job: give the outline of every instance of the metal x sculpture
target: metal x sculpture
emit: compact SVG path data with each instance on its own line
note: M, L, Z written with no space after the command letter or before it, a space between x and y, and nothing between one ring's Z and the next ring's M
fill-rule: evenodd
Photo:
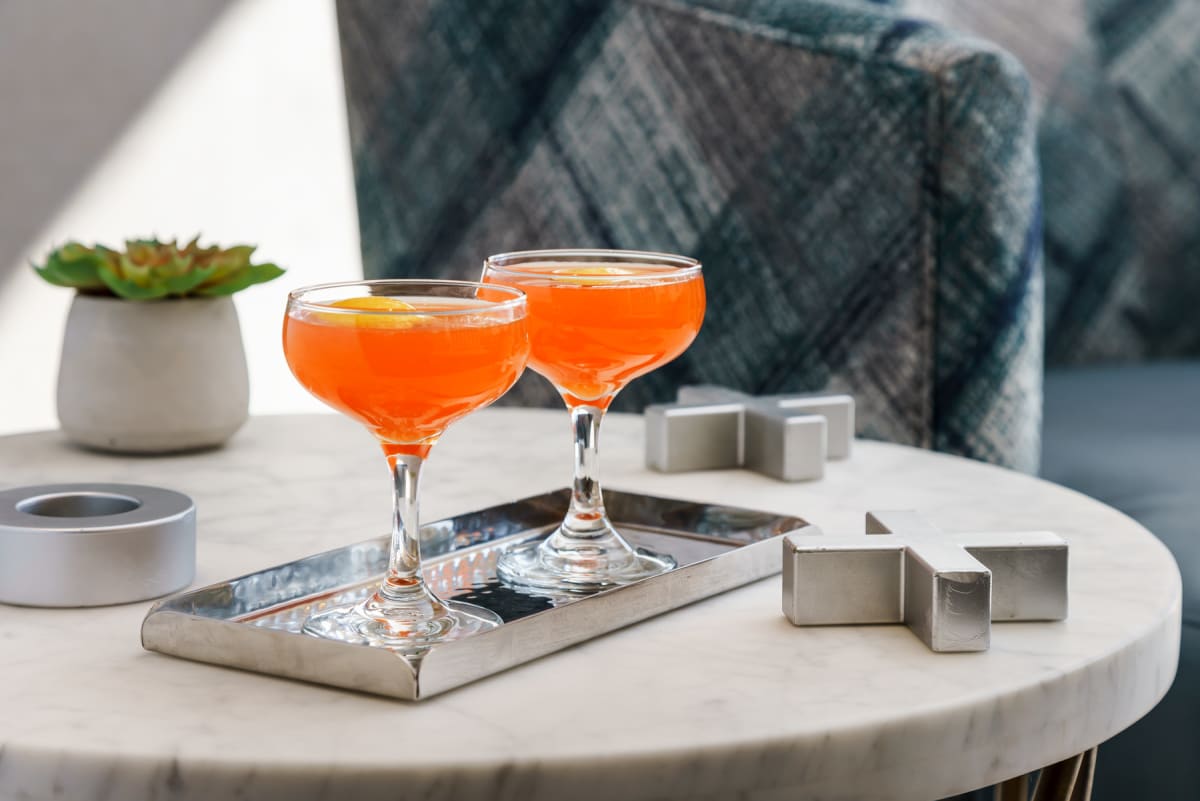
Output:
M912 511L869 512L866 521L866 536L827 536L812 527L784 538L783 612L795 625L830 625L904 622L931 649L938 652L984 651L989 647L991 621L1055 621L1067 617L1068 545L1059 535L1043 531L1004 533L943 533Z
M676 403L649 406L645 411L646 429L646 463L652 469L668 472L745 467L784 481L798 481L822 478L826 459L843 459L849 457L854 436L854 400L848 395L784 395L757 397L719 386L705 385L680 388Z

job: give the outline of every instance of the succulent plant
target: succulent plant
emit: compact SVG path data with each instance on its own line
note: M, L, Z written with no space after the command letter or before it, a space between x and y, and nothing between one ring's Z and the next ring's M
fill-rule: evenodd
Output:
M131 300L150 300L175 297L194 297L230 295L254 284L272 280L285 272L273 263L251 263L254 246L240 245L224 249L216 246L200 247L197 238L180 248L175 241L127 240L123 252L100 245L89 247L72 241L50 253L43 266L33 265L40 276L52 284L74 288L85 294L112 295Z

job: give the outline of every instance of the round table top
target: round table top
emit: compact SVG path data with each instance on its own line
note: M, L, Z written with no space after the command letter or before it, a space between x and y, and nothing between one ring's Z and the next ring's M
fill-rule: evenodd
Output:
M1164 547L1137 523L1097 501L1043 481L987 465L905 447L859 441L850 460L830 463L823 481L787 484L745 470L662 475L643 468L641 418L613 414L602 431L604 478L614 488L798 514L830 531L862 532L866 509L915 508L946 530L1055 530L1071 542L1070 618L1064 622L996 624L987 653L933 654L902 625L795 628L782 616L778 576L708 599L419 703L403 702L171 658L141 650L138 627L150 603L73 611L0 606L0 797L207 799L557 799L852 798L929 799L998 781L1076 754L1114 735L1152 708L1173 681L1178 651L1181 588L1177 567ZM383 460L367 434L339 416L254 418L223 450L162 458L112 457L74 449L56 432L0 438L0 487L75 480L157 484L191 494L198 507L198 587L382 533L389 523L390 490ZM500 409L483 411L457 424L434 450L422 483L424 520L445 516L564 486L571 464L565 411Z

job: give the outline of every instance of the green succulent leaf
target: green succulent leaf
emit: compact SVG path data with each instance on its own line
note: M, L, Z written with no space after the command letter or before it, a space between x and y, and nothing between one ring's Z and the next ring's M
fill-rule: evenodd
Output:
M255 248L247 245L228 249L212 256L212 262L218 265L218 269L207 283L211 285L223 282L243 270L250 265L250 255Z
M123 279L143 287L149 286L151 282L151 269L150 265L133 260L136 255L141 255L141 251L133 251L120 255L116 263L116 269L112 271Z
M193 271L194 267L194 260L192 256L187 254L179 255L177 254L168 261L155 269L156 274L169 279L186 275Z
M273 263L249 264L234 273L225 276L220 282L203 286L196 290L196 294L207 296L217 296L233 294L255 284L267 282L282 275L285 271Z
M105 263L100 267L99 274L103 282L115 295L130 300L151 300L164 297L169 293L165 285L142 285L118 275L109 263Z
M251 260L252 255L258 246L250 245L240 245L228 248L221 252L227 255L238 260L243 264L249 264Z
M207 267L193 268L184 273L167 277L163 282L167 289L169 294L183 296L190 293L206 281L210 279L216 269L216 265L211 265Z
M75 243L70 243L50 254L44 266L33 265L34 269L44 280L56 285L86 290L103 289L105 285L98 274L99 267L104 261L104 254Z

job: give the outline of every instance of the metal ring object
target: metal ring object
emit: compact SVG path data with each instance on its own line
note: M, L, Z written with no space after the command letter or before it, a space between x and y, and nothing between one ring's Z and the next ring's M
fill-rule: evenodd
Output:
M176 491L143 485L100 483L72 483L21 487L0 491L0 603L48 607L83 607L125 603L163 596L187 586L195 575L195 505L189 497Z

